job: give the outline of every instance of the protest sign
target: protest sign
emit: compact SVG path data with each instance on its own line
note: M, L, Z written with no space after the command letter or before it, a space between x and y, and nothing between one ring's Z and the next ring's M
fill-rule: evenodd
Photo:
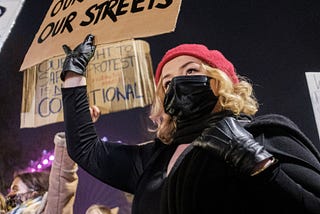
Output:
M155 88L151 57L149 44L145 41L132 39L101 45L97 45L94 57L92 58L87 67L87 85L89 101L90 105L97 105L100 109L102 114L106 114L119 111L140 107L144 107L150 104L154 96ZM24 71L22 104L20 128L26 128L37 127L63 121L63 108L61 92L62 81L60 79L60 75L65 56L64 54L44 61Z
M319 141L320 139L320 72L306 72L305 74L306 76L309 92L313 108L314 114L315 119L318 130Z
M117 0L53 0L51 5L28 51L20 68L20 72L45 60L62 54L62 45L67 44L72 47L76 45L89 33L94 35L96 44L102 44L124 40L146 37L170 32L174 30L180 8L181 0L127 0L123 1Z

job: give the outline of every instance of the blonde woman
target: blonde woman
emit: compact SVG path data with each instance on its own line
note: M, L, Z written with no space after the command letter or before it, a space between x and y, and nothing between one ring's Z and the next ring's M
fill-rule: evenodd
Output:
M116 188L134 194L132 214L182 214L235 213L239 214L302 213L320 213L320 155L311 142L292 121L283 116L274 114L254 117L259 107L254 95L251 83L236 73L233 65L219 50L211 50L201 44L181 44L167 51L158 65L155 75L156 95L151 111L150 117L156 125L156 138L145 144L128 145L110 142L105 143L101 142L92 123L88 106L85 73L87 64L95 52L94 35L89 35L74 50L64 45L66 56L61 75L64 85L62 90L68 153L81 167L101 181Z

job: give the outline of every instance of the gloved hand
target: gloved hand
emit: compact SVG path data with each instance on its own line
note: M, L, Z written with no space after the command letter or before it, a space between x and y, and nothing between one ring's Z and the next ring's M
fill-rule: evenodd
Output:
M84 41L80 44L73 50L71 50L69 46L65 45L62 46L66 55L66 56L60 76L61 80L64 81L66 76L67 72L71 71L81 75L85 75L86 69L86 67L88 63L93 56L95 51L96 46L94 44L94 36L90 34L88 35L87 35Z
M225 161L233 167L237 169L239 173L247 175L254 175L256 171L256 166L265 161L269 159L273 159L273 155L268 152L264 147L254 140L253 136L246 130L242 126L235 118L231 117L227 117L222 120L216 123L214 127L207 128L203 132L192 144L210 151L219 158Z

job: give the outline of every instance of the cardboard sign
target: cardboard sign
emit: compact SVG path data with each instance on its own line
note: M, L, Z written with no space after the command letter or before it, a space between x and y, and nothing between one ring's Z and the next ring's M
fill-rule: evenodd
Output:
M74 47L78 42L83 40L88 33L95 35L95 44L102 44L130 39L145 37L170 32L174 30L180 8L181 0L87 0L53 0L52 4L49 9L27 53L21 66L20 71L27 69L49 58L63 54L62 45L67 43L70 47Z
M97 105L100 109L102 114L106 114L129 109L146 106L152 103L155 91L155 86L149 45L146 41L140 40L126 40L124 41L101 45L97 45L94 57L92 58L87 67L87 88L90 105ZM63 121L63 106L61 92L62 83L60 79L60 75L65 55L64 54L45 61L29 68L24 72L21 118L20 128L38 127Z
M309 91L312 104L317 127L318 131L319 141L320 139L320 72L307 72L305 73Z

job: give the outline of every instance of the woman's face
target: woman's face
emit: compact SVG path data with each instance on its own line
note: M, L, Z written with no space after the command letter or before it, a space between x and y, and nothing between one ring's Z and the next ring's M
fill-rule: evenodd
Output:
M11 209L17 206L30 199L33 199L35 191L26 185L26 183L18 176L19 177L15 177L11 185L10 190L10 191L6 197L7 210L8 209L12 210Z
M191 56L183 55L177 57L166 63L163 67L161 76L162 78L162 86L166 92L166 90L167 90L172 78L177 76L192 75L207 75L207 71L201 66L202 62L202 61L197 58Z
M10 188L10 192L9 192L8 196L19 194L23 194L24 193L29 192L29 189L23 181L18 177L16 177L13 181Z
M7 197L11 198L15 198L20 200L23 202L31 198L34 191L29 188L28 187L21 179L20 177L15 177L13 181L10 188L10 192L8 193Z

